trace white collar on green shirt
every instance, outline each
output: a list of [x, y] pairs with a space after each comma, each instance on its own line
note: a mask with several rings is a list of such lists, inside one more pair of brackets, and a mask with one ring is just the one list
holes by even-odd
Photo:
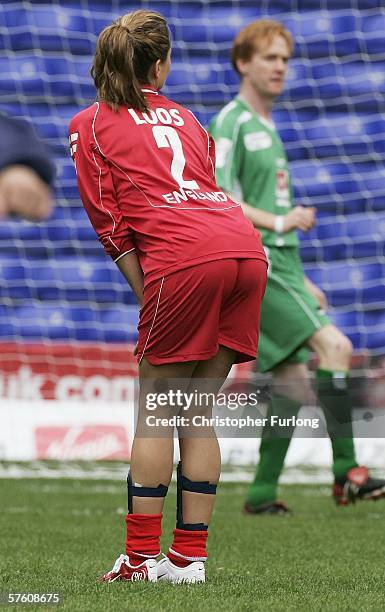
[[251, 113], [255, 115], [260, 122], [267, 128], [275, 132], [276, 132], [276, 128], [274, 123], [272, 120], [270, 121], [263, 117], [254, 110], [243, 97], [239, 94], [236, 96], [236, 100], [238, 101], [248, 109]]

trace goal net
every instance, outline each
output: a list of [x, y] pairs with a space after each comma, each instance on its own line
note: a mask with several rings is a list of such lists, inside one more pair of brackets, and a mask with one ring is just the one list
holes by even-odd
[[193, 110], [204, 125], [237, 92], [238, 80], [230, 65], [229, 54], [233, 37], [242, 26], [259, 17], [272, 17], [286, 24], [297, 42], [289, 71], [286, 90], [276, 107], [275, 120], [290, 159], [297, 203], [318, 207], [317, 227], [301, 239], [302, 253], [308, 275], [327, 292], [332, 320], [351, 338], [357, 351], [381, 356], [385, 351], [385, 270], [384, 247], [385, 225], [385, 49], [384, 45], [385, 13], [381, 0], [220, 0], [158, 0], [130, 2], [99, 0], [3, 1], [0, 6], [0, 110], [30, 121], [50, 148], [57, 165], [54, 214], [48, 221], [38, 224], [12, 220], [2, 222], [0, 230], [0, 268], [2, 278], [0, 304], [0, 395], [24, 399], [39, 397], [113, 400], [124, 398], [127, 391], [121, 379], [136, 371], [130, 352], [135, 341], [138, 312], [133, 295], [113, 263], [105, 255], [85, 215], [77, 193], [75, 173], [68, 150], [67, 127], [71, 116], [94, 100], [94, 88], [88, 72], [98, 33], [117, 15], [139, 8], [158, 10], [168, 18], [173, 37], [173, 64], [164, 93]]

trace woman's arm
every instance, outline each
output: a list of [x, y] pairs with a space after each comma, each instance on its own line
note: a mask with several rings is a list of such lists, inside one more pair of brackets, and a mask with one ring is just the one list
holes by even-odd
[[136, 295], [139, 305], [142, 306], [143, 298], [143, 272], [140, 265], [138, 257], [134, 249], [119, 258], [116, 262], [119, 269]]
[[122, 212], [119, 204], [109, 163], [102, 154], [94, 142], [91, 122], [92, 116], [86, 121], [81, 121], [78, 114], [72, 121], [69, 128], [71, 155], [75, 164], [79, 192], [86, 212], [106, 252], [115, 262], [121, 257], [135, 248], [134, 235], [127, 218]]

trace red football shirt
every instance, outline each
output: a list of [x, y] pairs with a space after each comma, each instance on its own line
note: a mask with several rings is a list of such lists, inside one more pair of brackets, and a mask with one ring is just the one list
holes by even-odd
[[80, 195], [91, 222], [108, 254], [116, 261], [127, 252], [136, 248], [146, 283], [175, 271], [203, 262], [226, 258], [265, 258], [259, 234], [245, 217], [240, 206], [229, 198], [216, 184], [214, 176], [215, 152], [213, 140], [190, 111], [171, 101], [151, 88], [144, 88], [150, 110], [146, 113], [122, 106], [115, 113], [105, 102], [97, 102], [75, 116], [70, 123], [70, 138], [71, 154], [75, 162]]

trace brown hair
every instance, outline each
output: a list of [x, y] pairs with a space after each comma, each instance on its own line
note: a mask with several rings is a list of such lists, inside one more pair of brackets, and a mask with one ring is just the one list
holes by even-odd
[[91, 74], [97, 90], [99, 99], [104, 100], [112, 109], [117, 110], [119, 105], [125, 105], [143, 111], [147, 111], [148, 107], [145, 97], [141, 89], [141, 85], [147, 83], [150, 68], [158, 60], [165, 61], [171, 46], [170, 34], [165, 18], [156, 12], [141, 10], [126, 14], [119, 18], [101, 32], [98, 38]]
[[237, 60], [249, 61], [255, 52], [262, 51], [272, 42], [274, 36], [279, 35], [284, 38], [288, 46], [291, 55], [293, 48], [293, 39], [291, 33], [279, 22], [273, 20], [261, 19], [251, 23], [241, 30], [234, 39], [231, 54], [231, 58], [234, 69], [239, 73], [237, 66]]

